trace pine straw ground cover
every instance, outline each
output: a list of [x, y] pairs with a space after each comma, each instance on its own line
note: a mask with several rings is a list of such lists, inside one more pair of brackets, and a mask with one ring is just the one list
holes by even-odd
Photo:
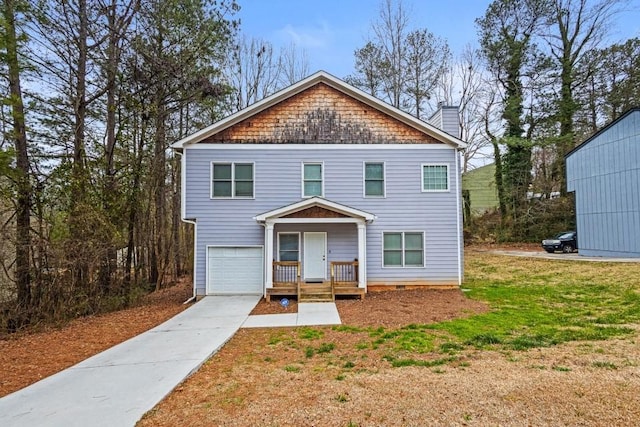
[[[640, 264], [608, 264], [516, 258], [467, 251], [465, 288], [468, 305], [454, 302], [445, 319], [433, 318], [431, 302], [439, 300], [430, 292], [415, 292], [411, 299], [421, 301], [414, 306], [395, 292], [394, 298], [370, 295], [363, 301], [338, 301], [343, 326], [240, 330], [225, 347], [140, 421], [139, 426], [401, 426], [452, 425], [638, 425], [640, 418], [640, 282]], [[408, 309], [416, 316], [405, 316]]]
[[191, 282], [184, 280], [174, 286], [146, 295], [137, 306], [116, 312], [77, 319], [60, 328], [48, 327], [38, 331], [30, 331], [6, 336], [0, 339], [0, 397], [16, 391], [81, 361], [158, 325], [188, 307], [182, 303], [192, 295]]

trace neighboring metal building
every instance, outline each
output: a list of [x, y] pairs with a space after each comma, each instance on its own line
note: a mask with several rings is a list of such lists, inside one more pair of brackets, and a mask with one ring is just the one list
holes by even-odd
[[567, 175], [567, 190], [575, 193], [579, 251], [581, 255], [611, 257], [640, 257], [640, 107], [630, 110], [588, 139], [565, 156]]
[[462, 176], [462, 187], [464, 198], [465, 208], [465, 212], [469, 212], [472, 216], [485, 214], [488, 211], [497, 209], [499, 205], [495, 176], [495, 163], [493, 163], [465, 172]]

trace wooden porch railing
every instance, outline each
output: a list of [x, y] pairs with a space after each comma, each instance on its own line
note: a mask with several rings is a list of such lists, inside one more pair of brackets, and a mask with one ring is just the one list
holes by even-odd
[[296, 261], [273, 261], [272, 275], [273, 286], [293, 286], [297, 287], [300, 280], [300, 262]]
[[334, 261], [330, 263], [331, 277], [330, 283], [326, 281], [321, 284], [304, 284], [301, 278], [301, 263], [296, 261], [272, 261], [272, 277], [273, 287], [268, 289], [266, 295], [267, 301], [270, 301], [271, 296], [277, 295], [282, 296], [286, 295], [297, 296], [298, 301], [333, 301], [336, 294], [343, 295], [354, 295], [363, 298], [365, 290], [358, 287], [358, 261]]
[[358, 261], [354, 261], [350, 262], [346, 261], [331, 261], [331, 280], [332, 286], [358, 286]]

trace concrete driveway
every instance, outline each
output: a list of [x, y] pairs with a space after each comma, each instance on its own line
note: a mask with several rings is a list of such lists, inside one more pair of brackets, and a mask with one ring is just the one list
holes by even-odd
[[598, 262], [617, 262], [640, 263], [640, 258], [615, 258], [593, 257], [580, 256], [579, 253], [548, 253], [544, 251], [503, 250], [491, 250], [490, 253], [501, 255], [524, 257], [529, 257], [562, 261], [575, 261]]
[[6, 427], [15, 426], [133, 426], [147, 411], [151, 409], [178, 384], [197, 369], [206, 360], [229, 340], [246, 320], [261, 296], [208, 296], [161, 325], [28, 387], [0, 399], [0, 426]]

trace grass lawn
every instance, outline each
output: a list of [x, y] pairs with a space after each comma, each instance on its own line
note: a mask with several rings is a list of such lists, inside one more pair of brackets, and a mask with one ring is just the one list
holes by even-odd
[[[640, 264], [591, 263], [518, 258], [468, 251], [466, 255], [464, 293], [468, 298], [488, 303], [489, 311], [437, 323], [404, 325], [396, 328], [370, 327], [348, 324], [335, 327], [318, 327], [241, 330], [225, 347], [142, 420], [139, 425], [270, 425], [274, 426], [317, 425], [346, 426], [411, 425], [634, 425], [640, 415], [640, 349], [637, 342], [640, 323]], [[428, 292], [422, 309], [429, 310]]]

